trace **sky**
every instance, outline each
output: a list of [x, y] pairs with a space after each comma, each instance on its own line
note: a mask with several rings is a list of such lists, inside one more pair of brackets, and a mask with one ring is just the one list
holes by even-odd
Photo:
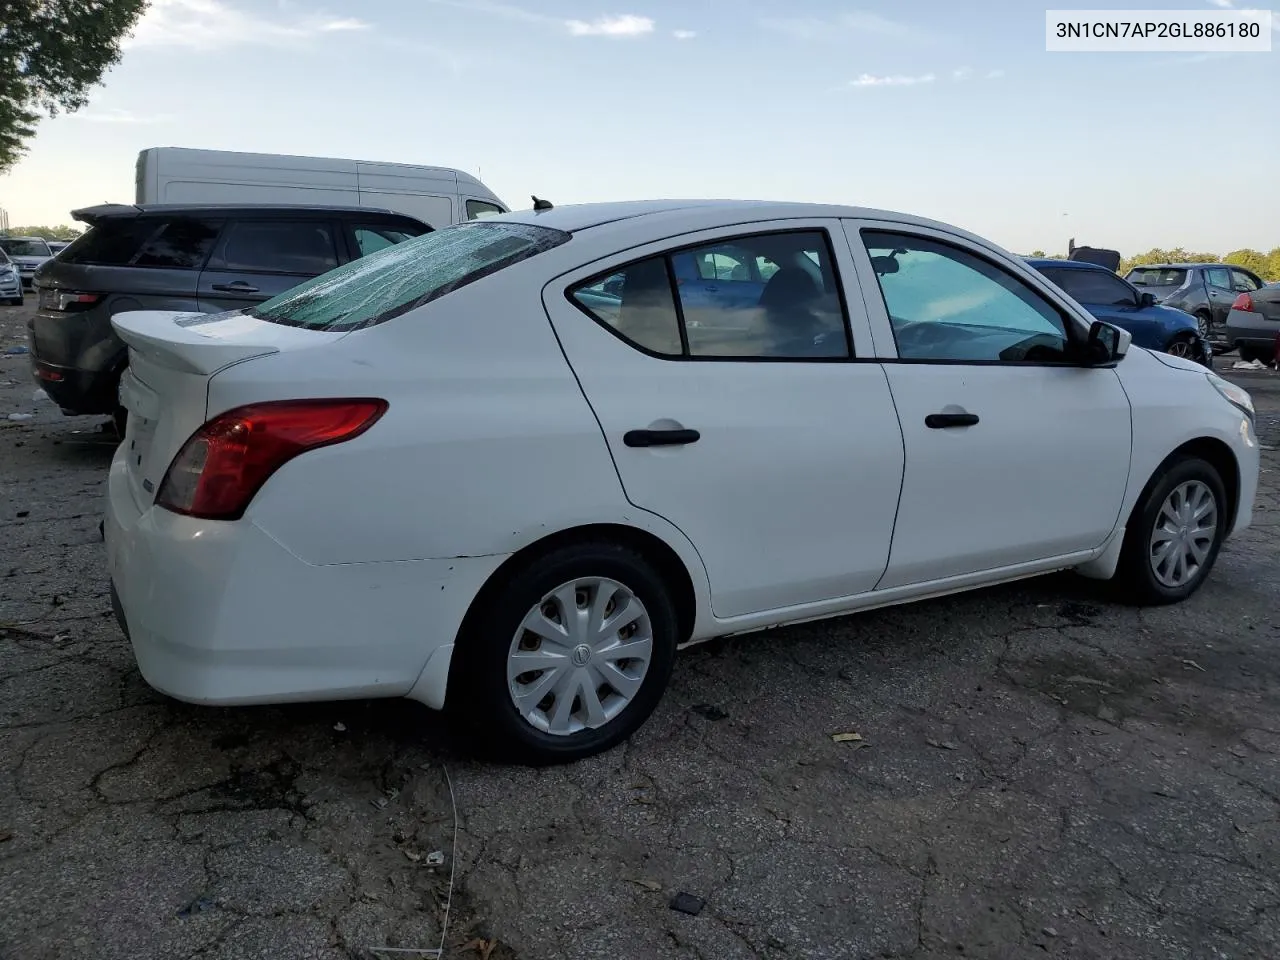
[[[532, 193], [557, 203], [654, 198], [719, 197], [830, 202], [885, 208], [950, 222], [1019, 252], [1065, 252], [1068, 239], [1129, 254], [1158, 246], [1212, 252], [1280, 246], [1280, 32], [1271, 54], [1046, 53], [1044, 10], [1067, 2], [901, 0], [859, 4], [827, 0], [360, 0], [154, 0], [86, 109], [42, 122], [25, 158], [0, 180], [0, 203], [14, 225], [67, 223], [74, 207], [133, 200], [137, 152], [154, 145], [212, 148], [450, 166], [476, 174], [513, 209], [529, 208]], [[1247, 0], [1156, 0], [1160, 9], [1224, 8]], [[1133, 9], [1141, 0], [1082, 0], [1089, 9]]]

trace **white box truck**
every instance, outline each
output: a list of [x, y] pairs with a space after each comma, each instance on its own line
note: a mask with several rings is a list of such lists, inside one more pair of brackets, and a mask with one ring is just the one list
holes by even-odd
[[136, 169], [136, 202], [140, 204], [245, 204], [300, 204], [374, 207], [407, 214], [438, 228], [470, 219], [507, 212], [508, 208], [478, 179], [465, 172], [450, 168], [311, 157], [153, 146], [140, 152]]

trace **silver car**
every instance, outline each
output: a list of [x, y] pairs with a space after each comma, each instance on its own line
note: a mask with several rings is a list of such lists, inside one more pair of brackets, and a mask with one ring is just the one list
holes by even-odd
[[12, 262], [2, 248], [0, 248], [0, 303], [18, 306], [23, 304], [22, 282], [18, 266]]
[[1240, 358], [1245, 361], [1255, 360], [1267, 363], [1280, 361], [1280, 284], [1273, 283], [1248, 293], [1241, 293], [1233, 303], [1226, 322], [1226, 334], [1230, 344], [1239, 348]]
[[46, 240], [38, 237], [1, 236], [0, 247], [19, 268], [23, 284], [27, 286], [31, 285], [35, 271], [54, 256]]

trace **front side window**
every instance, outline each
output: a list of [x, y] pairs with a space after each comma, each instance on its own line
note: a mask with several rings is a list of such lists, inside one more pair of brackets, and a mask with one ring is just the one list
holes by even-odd
[[1212, 287], [1224, 290], [1231, 290], [1231, 278], [1229, 269], [1225, 267], [1212, 267], [1205, 270], [1207, 283]]
[[900, 359], [962, 362], [1064, 362], [1069, 346], [1066, 320], [1056, 307], [1009, 272], [961, 248], [917, 236], [870, 230], [862, 232], [892, 325]]
[[466, 202], [467, 219], [471, 220], [500, 215], [505, 211], [498, 205], [482, 201], [469, 199]]
[[1079, 303], [1104, 305], [1133, 306], [1136, 302], [1133, 289], [1117, 277], [1100, 270], [1061, 268], [1063, 269], [1046, 268], [1041, 272]]
[[773, 360], [846, 359], [852, 356], [845, 313], [825, 231], [805, 231], [754, 235], [671, 252], [622, 267], [572, 288], [570, 298], [583, 310], [633, 344], [661, 356], [697, 359], [764, 359]]
[[310, 276], [321, 274], [336, 267], [338, 263], [333, 233], [329, 223], [320, 221], [245, 220], [231, 223], [208, 266], [212, 270], [276, 273]]
[[1232, 289], [1236, 292], [1253, 292], [1261, 288], [1253, 277], [1243, 271], [1231, 269], [1232, 283]]
[[571, 236], [561, 231], [519, 223], [475, 221], [433, 231], [373, 253], [294, 288], [248, 311], [251, 316], [270, 322], [334, 332], [355, 330], [390, 320], [479, 279], [566, 242]]

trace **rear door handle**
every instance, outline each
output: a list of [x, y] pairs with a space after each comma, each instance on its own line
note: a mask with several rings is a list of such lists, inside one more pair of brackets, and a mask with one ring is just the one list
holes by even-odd
[[977, 425], [979, 418], [976, 414], [968, 413], [936, 413], [926, 416], [925, 420], [926, 426], [933, 429], [939, 429]]
[[659, 430], [630, 430], [624, 436], [624, 444], [630, 447], [645, 447], [675, 445], [684, 445], [696, 442], [700, 439], [700, 434], [697, 430], [687, 429], [661, 429]]
[[220, 292], [231, 292], [254, 293], [259, 292], [259, 288], [251, 285], [243, 281], [235, 281], [227, 284], [217, 283], [212, 285], [212, 290]]

